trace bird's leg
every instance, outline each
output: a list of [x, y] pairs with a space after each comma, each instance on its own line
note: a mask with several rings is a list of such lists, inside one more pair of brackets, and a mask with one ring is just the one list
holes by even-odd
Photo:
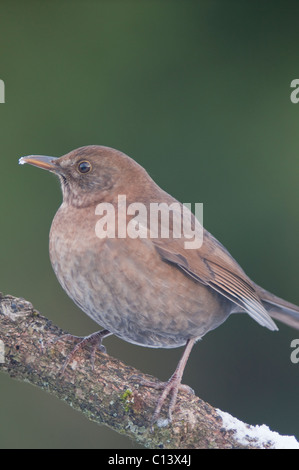
[[168, 395], [170, 394], [172, 395], [170, 401], [168, 412], [169, 420], [172, 421], [172, 413], [176, 403], [178, 391], [180, 388], [189, 392], [194, 393], [192, 389], [185, 385], [181, 384], [183, 373], [188, 359], [193, 346], [196, 340], [194, 339], [189, 339], [186, 344], [186, 346], [183, 354], [174, 373], [167, 382], [163, 382], [157, 383], [149, 381], [143, 380], [140, 384], [158, 389], [163, 389], [163, 391], [159, 398], [155, 411], [152, 417], [152, 424], [158, 420], [162, 407]]
[[63, 375], [67, 366], [70, 362], [76, 353], [82, 349], [88, 344], [92, 345], [91, 357], [92, 369], [94, 368], [95, 356], [96, 350], [98, 349], [105, 353], [106, 353], [106, 348], [102, 344], [102, 340], [106, 337], [112, 334], [109, 330], [104, 329], [97, 332], [91, 334], [85, 337], [80, 337], [69, 334], [62, 335], [54, 340], [53, 343], [61, 340], [65, 340], [80, 341], [76, 345], [68, 355], [60, 371], [60, 375]]

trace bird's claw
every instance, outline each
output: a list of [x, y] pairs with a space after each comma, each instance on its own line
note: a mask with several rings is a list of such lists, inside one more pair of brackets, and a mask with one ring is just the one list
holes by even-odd
[[103, 338], [112, 334], [107, 330], [102, 330], [83, 337], [76, 336], [69, 334], [65, 334], [50, 341], [51, 344], [55, 343], [59, 341], [71, 340], [73, 342], [78, 342], [73, 348], [71, 352], [68, 354], [66, 359], [59, 373], [60, 376], [63, 376], [67, 367], [77, 352], [81, 350], [88, 344], [92, 344], [91, 357], [91, 362], [92, 370], [94, 370], [95, 359], [96, 351], [99, 350], [103, 353], [106, 353], [106, 349], [102, 342]]

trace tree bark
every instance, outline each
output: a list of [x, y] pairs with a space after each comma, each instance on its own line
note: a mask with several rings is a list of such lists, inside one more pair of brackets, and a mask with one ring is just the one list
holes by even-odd
[[235, 432], [224, 428], [220, 413], [207, 403], [186, 391], [180, 391], [172, 423], [162, 420], [151, 429], [151, 420], [160, 391], [139, 384], [143, 380], [158, 380], [152, 377], [146, 376], [139, 371], [104, 353], [97, 351], [94, 369], [90, 360], [90, 350], [89, 346], [76, 353], [62, 376], [60, 374], [63, 363], [75, 344], [65, 339], [53, 341], [58, 337], [66, 333], [34, 309], [31, 303], [23, 299], [0, 294], [0, 363], [0, 371], [8, 373], [12, 378], [28, 382], [54, 395], [85, 415], [90, 420], [108, 426], [118, 432], [124, 434], [145, 447], [161, 449], [240, 448], [261, 448], [254, 439], [245, 445], [241, 444], [235, 437]]

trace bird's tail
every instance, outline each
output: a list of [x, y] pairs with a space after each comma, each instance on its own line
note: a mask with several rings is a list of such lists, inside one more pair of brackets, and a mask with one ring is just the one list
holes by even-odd
[[255, 288], [261, 300], [264, 307], [272, 318], [280, 321], [294, 328], [299, 329], [299, 307], [278, 297], [255, 284]]

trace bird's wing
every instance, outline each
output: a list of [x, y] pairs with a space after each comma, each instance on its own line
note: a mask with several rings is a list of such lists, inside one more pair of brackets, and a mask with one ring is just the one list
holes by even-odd
[[238, 264], [221, 244], [208, 232], [204, 229], [202, 246], [197, 249], [184, 249], [184, 238], [176, 239], [151, 239], [162, 260], [172, 263], [192, 278], [210, 287], [230, 300], [242, 310], [244, 310], [255, 320], [260, 324], [272, 330], [277, 330], [277, 327], [265, 309], [253, 284]]

